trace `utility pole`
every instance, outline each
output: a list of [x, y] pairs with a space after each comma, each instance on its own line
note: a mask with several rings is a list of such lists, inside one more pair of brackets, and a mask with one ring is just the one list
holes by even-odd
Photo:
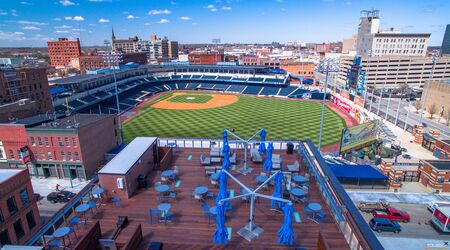
[[427, 100], [428, 94], [429, 89], [431, 81], [433, 77], [435, 67], [437, 58], [439, 56], [439, 52], [438, 50], [434, 50], [432, 54], [432, 66], [429, 78], [427, 83], [427, 87], [425, 90], [425, 95], [422, 104], [422, 106], [420, 114], [419, 124], [421, 124], [422, 123], [424, 108]]
[[[367, 61], [367, 70], [365, 72], [365, 86], [364, 103], [364, 107], [366, 104], [367, 98], [368, 92], [367, 94], [368, 88], [368, 78], [370, 66], [369, 61], [369, 59]], [[370, 48], [368, 51], [368, 58], [370, 58], [371, 54], [372, 54], [372, 50]]]

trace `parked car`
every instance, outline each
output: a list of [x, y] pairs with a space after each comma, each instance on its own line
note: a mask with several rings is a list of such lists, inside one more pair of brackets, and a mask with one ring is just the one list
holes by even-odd
[[450, 202], [432, 202], [427, 205], [427, 209], [432, 213], [434, 213], [435, 209], [439, 207], [440, 206], [450, 206]]
[[72, 196], [74, 196], [74, 193], [67, 191], [59, 191], [57, 192], [53, 192], [47, 195], [47, 200], [53, 203], [64, 202], [65, 202], [69, 201]]
[[383, 209], [373, 209], [372, 211], [372, 215], [376, 218], [384, 218], [388, 219], [392, 221], [396, 221], [409, 222], [410, 220], [410, 215], [406, 212], [401, 210], [395, 209], [397, 208], [389, 207], [391, 208]]
[[383, 218], [373, 218], [369, 221], [369, 225], [371, 229], [380, 233], [384, 231], [385, 232], [392, 232], [397, 233], [401, 232], [401, 226], [395, 221], [390, 221], [389, 219]]
[[403, 158], [408, 159], [412, 159], [411, 155], [407, 154], [403, 154], [403, 156], [402, 154]]
[[371, 213], [373, 209], [385, 209], [390, 207], [389, 203], [386, 200], [382, 199], [381, 199], [377, 202], [362, 202], [358, 204], [358, 207], [360, 211], [367, 213]]

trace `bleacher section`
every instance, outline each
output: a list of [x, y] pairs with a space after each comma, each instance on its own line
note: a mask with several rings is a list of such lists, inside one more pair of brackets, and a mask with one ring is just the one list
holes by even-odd
[[217, 80], [228, 80], [226, 81], [231, 80], [231, 77], [229, 76], [218, 76]]
[[225, 90], [230, 87], [230, 85], [228, 84], [214, 84], [216, 85], [212, 88], [214, 89], [226, 91]]
[[250, 77], [249, 79], [248, 77], [248, 82], [260, 82], [264, 81], [264, 78], [262, 78]]
[[190, 79], [192, 75], [182, 75], [182, 78], [185, 79]]
[[202, 77], [202, 75], [192, 75], [191, 79], [201, 79]]
[[99, 99], [93, 96], [89, 95], [81, 98], [78, 99], [86, 103], [91, 103], [95, 101], [98, 101]]
[[110, 94], [104, 91], [100, 91], [98, 92], [97, 92], [93, 94], [92, 95], [99, 98], [103, 98], [109, 96]]
[[202, 79], [207, 80], [214, 80], [218, 77], [216, 76], [208, 75], [204, 75], [203, 74]]
[[284, 83], [285, 79], [281, 79], [269, 78], [265, 78], [267, 79], [263, 82], [266, 83], [276, 83], [281, 84], [279, 83]]
[[187, 83], [177, 83], [178, 87], [178, 89], [185, 89], [187, 85]]
[[256, 95], [261, 91], [262, 87], [258, 86], [248, 86], [243, 92], [243, 94], [251, 94]]
[[309, 90], [301, 89], [300, 88], [298, 89], [288, 96], [291, 97], [302, 97], [300, 96], [307, 92], [309, 92]]
[[213, 86], [216, 84], [206, 83], [201, 83], [201, 85], [199, 87], [203, 89], [213, 89]]
[[181, 75], [172, 75], [172, 77], [170, 78], [175, 79], [181, 79]]
[[77, 100], [71, 100], [73, 101], [69, 101], [68, 104], [70, 108], [76, 109], [81, 107], [82, 106], [86, 105], [86, 104]]
[[244, 85], [235, 85], [233, 84], [227, 91], [227, 92], [231, 92], [240, 93], [243, 91], [246, 86]]
[[121, 99], [120, 102], [121, 103], [127, 104], [133, 106], [134, 106], [140, 102], [135, 100], [134, 100], [130, 98], [126, 98], [128, 99]]
[[170, 79], [170, 77], [158, 77], [158, 80], [163, 81], [171, 80]]
[[232, 78], [233, 82], [234, 81], [246, 82], [247, 80], [247, 78]]
[[199, 85], [199, 83], [191, 83], [193, 82], [189, 83], [188, 84], [186, 88], [187, 89], [192, 90], [196, 89]]
[[277, 94], [280, 96], [287, 96], [295, 90], [298, 88], [294, 86], [288, 86], [286, 87], [281, 89], [281, 91]]
[[174, 83], [168, 83], [170, 84], [166, 84], [171, 90], [175, 90], [176, 88], [176, 84]]
[[273, 95], [271, 96], [277, 95], [277, 94], [280, 89], [280, 87], [265, 86], [261, 92], [258, 94], [263, 95]]

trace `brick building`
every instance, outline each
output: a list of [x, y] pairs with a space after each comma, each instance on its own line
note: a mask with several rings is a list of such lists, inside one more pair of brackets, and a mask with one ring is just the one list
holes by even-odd
[[77, 57], [81, 55], [81, 51], [80, 42], [78, 38], [75, 40], [68, 40], [68, 38], [58, 38], [58, 41], [51, 41], [47, 42], [48, 47], [48, 51], [50, 59], [50, 65], [58, 67], [66, 67], [70, 65], [71, 58]]
[[28, 168], [32, 175], [47, 177], [89, 179], [104, 162], [104, 154], [119, 144], [118, 126], [116, 115], [82, 114], [75, 115], [54, 120], [50, 117], [43, 115], [21, 120], [14, 124], [0, 124], [0, 149], [3, 153], [0, 158], [0, 168]]
[[176, 41], [168, 41], [168, 57], [172, 59], [174, 59], [178, 58], [178, 42]]
[[[71, 59], [71, 66], [75, 68], [84, 74], [88, 70], [96, 70], [109, 67], [114, 65], [108, 65], [103, 55], [82, 55]], [[147, 54], [144, 52], [138, 52], [134, 53], [124, 53], [120, 55], [122, 61], [114, 66], [120, 65], [124, 65], [128, 63], [135, 63], [141, 65], [147, 64]]]
[[9, 169], [7, 170], [0, 170], [0, 245], [13, 244], [24, 244], [37, 231], [41, 224], [40, 216], [36, 202], [28, 171], [24, 169]]
[[419, 167], [420, 164], [418, 159], [414, 158], [409, 159], [400, 156], [396, 159], [384, 158], [381, 160], [380, 171], [388, 177], [388, 182], [389, 186], [393, 188], [397, 188], [401, 187], [401, 182], [417, 182], [420, 176]]
[[303, 79], [314, 78], [314, 71], [315, 65], [314, 63], [304, 62], [305, 63], [297, 62], [289, 62], [287, 63], [281, 63], [280, 67], [286, 71], [291, 74], [298, 75], [302, 76]]
[[421, 160], [419, 169], [420, 173], [420, 183], [426, 187], [430, 188], [434, 191], [443, 192], [450, 192], [450, 160]]
[[434, 156], [440, 159], [450, 159], [450, 139], [445, 139], [439, 140], [438, 138], [435, 143], [435, 147], [433, 153]]
[[[22, 101], [24, 98], [34, 102], [38, 113], [39, 112], [44, 113], [49, 111], [53, 111], [53, 106], [46, 72], [46, 68], [8, 68], [0, 70], [0, 103], [5, 104], [9, 103], [22, 102], [23, 105], [26, 101]], [[16, 117], [12, 118], [25, 118], [25, 115], [18, 112]], [[0, 122], [5, 122], [8, 120], [0, 120]]]
[[198, 52], [200, 51], [195, 51], [190, 53], [189, 52], [188, 59], [190, 64], [210, 65], [214, 65], [218, 62], [222, 62], [223, 60], [223, 54], [221, 54], [215, 51], [210, 51], [204, 52], [206, 51]]
[[255, 55], [244, 55], [242, 56], [241, 57], [241, 63], [242, 65], [251, 66], [262, 65], [262, 59], [259, 57]]

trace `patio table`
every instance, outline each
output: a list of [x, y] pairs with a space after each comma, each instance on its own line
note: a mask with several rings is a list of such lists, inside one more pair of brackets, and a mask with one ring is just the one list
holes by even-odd
[[167, 185], [159, 185], [157, 186], [156, 186], [155, 190], [158, 192], [162, 193], [166, 192], [170, 190], [170, 187]]
[[85, 225], [87, 220], [85, 214], [90, 208], [89, 204], [85, 203], [83, 204], [79, 205], [75, 208], [75, 212], [80, 213], [81, 213], [83, 214], [83, 218], [85, 222]]
[[320, 211], [322, 210], [322, 208], [320, 204], [318, 203], [309, 203], [307, 206], [308, 209], [312, 211], [313, 218], [312, 216], [312, 218], [308, 218], [312, 221], [316, 223], [318, 223], [315, 219], [315, 214]]
[[[52, 236], [55, 238], [62, 238], [63, 240], [63, 244], [65, 247], [65, 236], [68, 236], [71, 232], [72, 231], [70, 227], [61, 227], [54, 231], [54, 232]], [[70, 236], [69, 239], [69, 243], [71, 243], [70, 240]]]

